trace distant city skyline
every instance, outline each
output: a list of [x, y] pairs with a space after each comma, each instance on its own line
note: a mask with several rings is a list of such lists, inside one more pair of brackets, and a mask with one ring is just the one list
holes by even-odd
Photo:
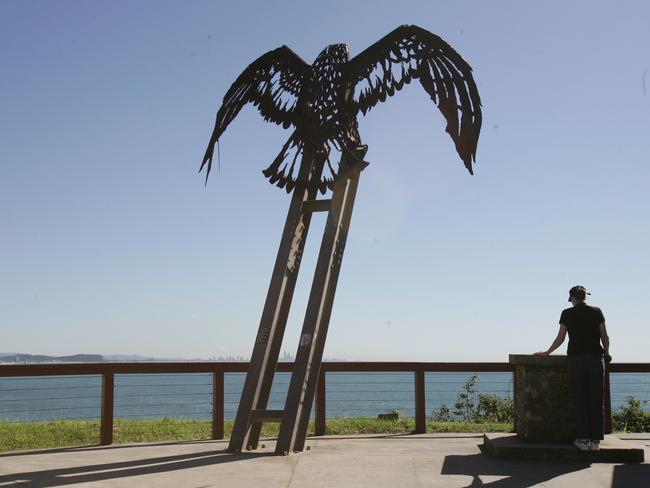
[[[0, 318], [2, 349], [60, 356], [84, 352], [184, 358], [250, 357], [289, 201], [286, 193], [268, 184], [261, 172], [287, 139], [288, 131], [264, 121], [254, 106], [243, 109], [220, 142], [221, 164], [214, 169], [207, 186], [198, 171], [221, 99], [240, 72], [259, 55], [285, 44], [310, 63], [328, 43], [346, 42], [353, 56], [401, 24], [416, 24], [441, 36], [471, 64], [483, 105], [483, 129], [479, 140], [474, 176], [469, 176], [444, 129], [444, 120], [422, 88], [413, 83], [358, 121], [370, 164], [361, 177], [324, 355], [355, 361], [506, 361], [509, 353], [529, 353], [549, 347], [572, 285], [582, 284], [591, 292], [590, 302], [605, 311], [614, 361], [648, 361], [649, 328], [641, 307], [650, 297], [649, 163], [650, 101], [647, 91], [650, 3], [638, 1], [616, 3], [593, 1], [525, 3], [511, 1], [438, 3], [426, 1], [320, 2], [162, 2], [146, 0], [27, 2], [8, 0], [0, 3], [0, 207]], [[295, 355], [324, 220], [314, 215], [282, 349]]]
[[[55, 356], [39, 354], [34, 352], [8, 353], [4, 352], [0, 352], [0, 363], [14, 363], [21, 362], [25, 363], [36, 362], [64, 362], [73, 360], [83, 362], [93, 362], [101, 358], [102, 361], [134, 362], [141, 361], [173, 361], [178, 360], [201, 361], [242, 362], [248, 362], [251, 357], [237, 355], [233, 356], [214, 356], [207, 358], [183, 358], [149, 357], [136, 354], [123, 355], [121, 354], [114, 354], [102, 355], [90, 353], [80, 353], [63, 356]], [[293, 362], [296, 357], [287, 351], [283, 351], [279, 359], [280, 362]], [[322, 361], [345, 361], [345, 358], [326, 358]]]

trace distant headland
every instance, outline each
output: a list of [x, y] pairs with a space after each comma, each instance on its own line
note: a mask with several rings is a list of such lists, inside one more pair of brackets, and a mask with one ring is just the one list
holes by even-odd
[[[250, 359], [240, 356], [212, 357], [208, 359], [196, 358], [156, 358], [143, 356], [135, 354], [130, 355], [126, 354], [102, 355], [98, 354], [79, 354], [60, 356], [55, 356], [39, 354], [19, 353], [0, 353], [0, 364], [7, 363], [15, 364], [46, 363], [91, 363], [114, 362], [199, 362], [205, 361], [234, 362], [246, 362]], [[295, 358], [290, 354], [285, 352], [280, 358], [280, 362], [293, 362]], [[345, 359], [331, 358], [325, 358], [324, 361], [345, 361]]]

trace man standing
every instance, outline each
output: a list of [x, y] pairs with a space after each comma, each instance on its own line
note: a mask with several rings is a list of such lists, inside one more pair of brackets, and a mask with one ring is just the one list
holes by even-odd
[[573, 306], [562, 311], [559, 330], [557, 336], [547, 351], [535, 353], [544, 356], [549, 355], [563, 343], [568, 330], [569, 338], [567, 356], [569, 383], [575, 406], [576, 438], [574, 445], [583, 451], [590, 450], [597, 451], [604, 434], [603, 386], [604, 382], [604, 357], [609, 359], [609, 340], [602, 311], [599, 308], [585, 304], [586, 295], [590, 295], [583, 286], [575, 286], [569, 290], [569, 301]]

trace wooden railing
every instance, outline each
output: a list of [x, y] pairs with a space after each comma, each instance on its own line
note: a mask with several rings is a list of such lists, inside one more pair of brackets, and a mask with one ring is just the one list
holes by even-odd
[[[115, 374], [151, 374], [210, 373], [212, 377], [212, 439], [224, 439], [224, 373], [246, 373], [249, 363], [224, 362], [139, 362], [129, 363], [11, 364], [0, 365], [0, 377], [56, 376], [61, 375], [101, 375], [102, 379], [101, 395], [100, 442], [103, 445], [111, 444], [113, 439], [114, 382]], [[487, 362], [480, 363], [460, 362], [324, 362], [321, 367], [315, 402], [315, 435], [324, 435], [326, 430], [326, 373], [387, 372], [409, 372], [414, 374], [415, 408], [415, 433], [422, 433], [426, 432], [425, 372], [512, 372], [514, 367], [510, 363]], [[618, 363], [609, 365], [609, 372], [618, 373], [650, 373], [650, 363]], [[293, 363], [278, 363], [277, 372], [292, 372]], [[606, 400], [606, 408], [610, 406]]]

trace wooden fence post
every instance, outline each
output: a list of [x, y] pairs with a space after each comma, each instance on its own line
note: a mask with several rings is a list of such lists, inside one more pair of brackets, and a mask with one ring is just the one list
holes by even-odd
[[212, 411], [212, 439], [219, 440], [224, 439], [224, 372], [222, 368], [213, 372]]
[[315, 419], [315, 436], [321, 436], [325, 435], [326, 431], [326, 373], [324, 365], [322, 365], [320, 371], [317, 387], [315, 402], [316, 406]]
[[114, 402], [114, 372], [105, 372], [102, 376], [102, 400], [101, 409], [100, 432], [100, 445], [110, 445], [113, 441], [113, 424]]
[[418, 367], [415, 372], [415, 433], [426, 433], [426, 413], [425, 390], [425, 373], [424, 368]]

